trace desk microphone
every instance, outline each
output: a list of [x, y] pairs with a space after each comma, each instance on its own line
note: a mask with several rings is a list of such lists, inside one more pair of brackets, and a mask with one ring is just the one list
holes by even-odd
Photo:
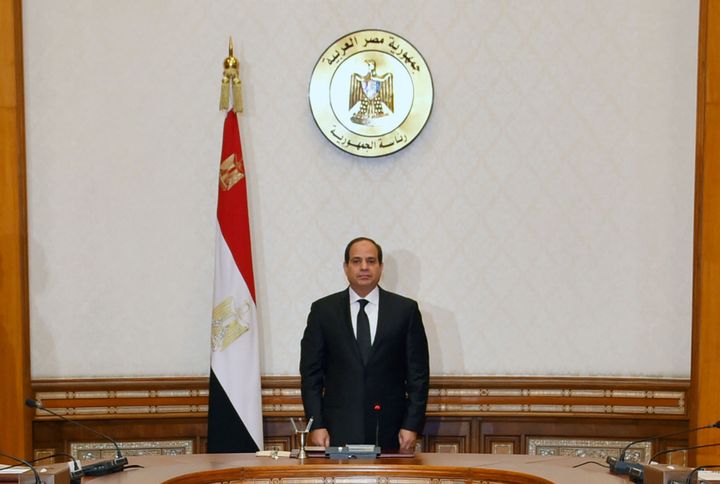
[[703, 465], [705, 466], [700, 466], [693, 469], [689, 474], [686, 481], [686, 484], [691, 484], [692, 480], [694, 474], [698, 473], [700, 471], [705, 470], [709, 468], [720, 468], [720, 465]]
[[376, 419], [375, 446], [378, 447], [379, 445], [379, 427], [380, 413], [382, 408], [380, 404], [376, 403], [373, 408], [376, 414]]
[[643, 465], [638, 463], [625, 462], [626, 453], [631, 446], [638, 443], [650, 441], [661, 438], [683, 434], [711, 428], [720, 428], [720, 421], [718, 421], [713, 424], [703, 426], [692, 429], [669, 433], [641, 439], [631, 442], [621, 450], [619, 458], [608, 456], [606, 460], [610, 467], [611, 474], [628, 475], [631, 469], [642, 469]]
[[683, 471], [684, 468], [678, 468], [677, 466], [657, 464], [653, 461], [659, 456], [676, 452], [718, 446], [720, 446], [720, 443], [707, 444], [691, 446], [666, 450], [656, 453], [651, 457], [646, 465], [630, 469], [629, 474], [630, 480], [635, 483], [643, 483], [646, 474], [655, 475], [659, 474], [663, 476], [663, 482], [667, 482], [667, 477], [671, 475], [676, 476], [674, 480], [677, 480], [677, 475], [681, 475], [684, 479], [689, 473], [689, 469]]
[[30, 468], [34, 475], [36, 484], [43, 484], [35, 467], [29, 462], [20, 458], [6, 454], [0, 452], [0, 456], [19, 462]]
[[[33, 465], [40, 461], [44, 460], [51, 459], [58, 457], [66, 457], [72, 460], [72, 466], [69, 466], [70, 484], [80, 484], [82, 475], [81, 466], [75, 457], [67, 453], [62, 452], [38, 458], [28, 462]], [[10, 468], [19, 466], [21, 464], [16, 464], [11, 466], [6, 467], [2, 470], [6, 470]]]
[[649, 460], [649, 462], [653, 462], [657, 457], [671, 453], [681, 451], [692, 450], [709, 447], [720, 446], [720, 443], [711, 443], [713, 444], [708, 444], [677, 448], [671, 449], [655, 453]]
[[25, 399], [26, 406], [47, 412], [63, 420], [85, 429], [113, 443], [116, 449], [116, 458], [112, 460], [101, 461], [96, 463], [91, 464], [79, 470], [71, 472], [71, 477], [92, 476], [100, 476], [112, 473], [123, 471], [128, 463], [128, 459], [122, 455], [119, 445], [114, 439], [107, 435], [95, 430], [88, 426], [59, 414], [45, 407], [38, 401], [31, 399]]

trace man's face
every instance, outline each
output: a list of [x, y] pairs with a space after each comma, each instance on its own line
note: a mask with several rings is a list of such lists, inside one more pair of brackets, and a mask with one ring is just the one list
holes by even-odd
[[352, 289], [360, 296], [365, 296], [377, 286], [382, 272], [383, 265], [379, 262], [377, 249], [373, 243], [365, 240], [361, 240], [352, 245], [349, 252], [349, 262], [344, 263], [344, 270], [349, 283]]

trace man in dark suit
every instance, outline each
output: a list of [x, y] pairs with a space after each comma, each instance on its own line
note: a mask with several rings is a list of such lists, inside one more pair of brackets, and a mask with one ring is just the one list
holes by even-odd
[[300, 368], [302, 396], [306, 417], [315, 419], [308, 441], [313, 445], [326, 446], [377, 442], [384, 449], [414, 450], [417, 434], [424, 419], [429, 383], [429, 361], [427, 340], [418, 306], [415, 301], [384, 290], [378, 286], [383, 267], [381, 247], [371, 239], [361, 237], [350, 242], [345, 251], [344, 269], [350, 288], [316, 301], [312, 304], [301, 346]]

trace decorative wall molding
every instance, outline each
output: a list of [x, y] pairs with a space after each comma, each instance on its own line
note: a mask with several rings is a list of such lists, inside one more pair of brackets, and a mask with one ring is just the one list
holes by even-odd
[[[528, 454], [532, 455], [553, 456], [578, 456], [605, 461], [607, 456], [618, 456], [621, 451], [634, 441], [628, 440], [600, 439], [575, 439], [542, 437], [544, 438], [532, 438], [528, 440]], [[633, 462], [646, 462], [652, 454], [652, 442], [643, 442], [631, 445], [625, 453], [626, 460]]]
[[[689, 382], [685, 380], [608, 378], [480, 377], [432, 377], [426, 423], [417, 443], [417, 452], [521, 454], [525, 453], [598, 456], [615, 455], [629, 442], [645, 436], [682, 432], [688, 428], [687, 397]], [[207, 378], [193, 378], [36, 380], [33, 384], [34, 396], [52, 410], [79, 420], [85, 420], [95, 429], [113, 437], [131, 454], [158, 453], [204, 453], [206, 448]], [[288, 416], [302, 419], [302, 408], [298, 377], [267, 377], [262, 378], [264, 445], [266, 449], [289, 450], [297, 446]], [[82, 457], [111, 454], [114, 448], [74, 425], [37, 410], [33, 422], [34, 447], [36, 458], [66, 452]], [[687, 440], [656, 439], [633, 450], [632, 456], [639, 458], [660, 450], [683, 447]]]
[[[193, 440], [187, 439], [170, 441], [162, 440], [149, 441], [119, 442], [118, 446], [122, 451], [123, 455], [127, 456], [150, 455], [168, 455], [193, 454]], [[116, 455], [116, 448], [112, 443], [106, 442], [82, 442], [82, 443], [70, 443], [70, 454], [77, 459], [83, 460], [104, 459], [113, 459]]]
[[[507, 377], [435, 377], [431, 381], [427, 411], [429, 416], [510, 416], [617, 417], [650, 418], [666, 417], [687, 418], [687, 395], [690, 381], [670, 379]], [[203, 417], [207, 414], [208, 389], [206, 377], [190, 378], [141, 378], [38, 380], [33, 382], [34, 397], [59, 414], [82, 418], [122, 419], [126, 418]], [[303, 416], [300, 390], [299, 377], [281, 377], [267, 376], [262, 379], [263, 412], [265, 417]], [[37, 409], [34, 420], [51, 420], [55, 418]]]
[[[37, 380], [32, 383], [35, 398], [58, 414], [80, 419], [85, 418], [97, 419], [152, 418], [187, 416], [205, 417], [207, 413], [208, 391], [208, 378], [140, 378]], [[51, 420], [56, 418], [38, 409], [35, 413], [35, 419]]]

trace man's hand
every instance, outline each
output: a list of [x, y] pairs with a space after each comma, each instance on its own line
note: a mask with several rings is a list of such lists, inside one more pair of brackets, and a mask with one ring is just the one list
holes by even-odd
[[417, 438], [417, 434], [416, 432], [404, 429], [400, 429], [398, 436], [400, 449], [398, 449], [402, 452], [414, 452]]
[[309, 436], [309, 441], [310, 445], [314, 446], [318, 446], [327, 447], [330, 445], [330, 437], [328, 432], [326, 428], [321, 428], [310, 431]]

